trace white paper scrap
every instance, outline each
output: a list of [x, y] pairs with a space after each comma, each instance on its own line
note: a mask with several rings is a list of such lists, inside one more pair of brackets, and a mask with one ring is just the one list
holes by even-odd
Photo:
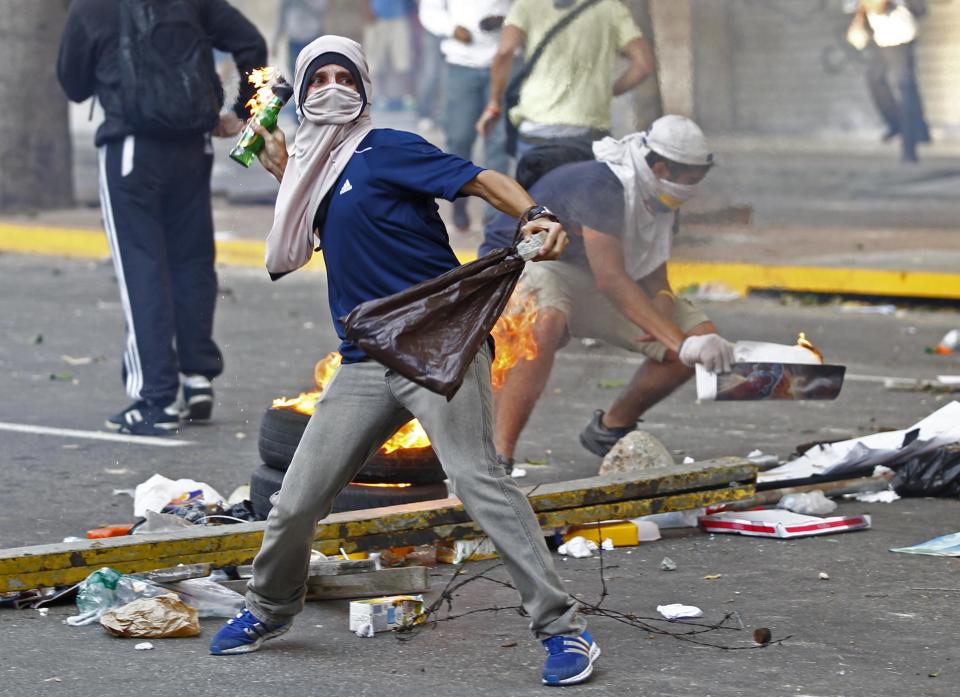
[[662, 605], [657, 607], [657, 611], [668, 620], [689, 619], [702, 617], [702, 610], [698, 607], [680, 604], [671, 604], [667, 605]]
[[596, 543], [581, 536], [576, 536], [559, 546], [558, 551], [562, 556], [570, 556], [576, 558], [582, 558], [591, 557], [593, 551], [597, 549]]
[[142, 642], [135, 645], [134, 649], [139, 651], [146, 650], [150, 650], [154, 649], [154, 645], [149, 642]]

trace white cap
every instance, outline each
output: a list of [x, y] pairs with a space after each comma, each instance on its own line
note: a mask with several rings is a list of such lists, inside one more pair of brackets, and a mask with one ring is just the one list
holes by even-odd
[[665, 158], [682, 164], [706, 166], [714, 164], [714, 157], [708, 146], [703, 132], [695, 122], [684, 116], [670, 114], [660, 117], [653, 122], [646, 134], [645, 143], [650, 149]]

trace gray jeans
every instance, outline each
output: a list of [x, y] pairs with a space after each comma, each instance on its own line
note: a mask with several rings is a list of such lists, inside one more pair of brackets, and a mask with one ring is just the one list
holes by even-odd
[[415, 416], [423, 425], [444, 468], [466, 510], [490, 538], [512, 578], [531, 621], [530, 628], [538, 638], [562, 634], [580, 634], [586, 626], [574, 600], [564, 591], [528, 500], [496, 460], [492, 438], [493, 428], [489, 349], [480, 350], [458, 393], [450, 402], [372, 361], [342, 365], [326, 388], [308, 424], [284, 480], [276, 505], [269, 515], [262, 547], [256, 558], [246, 598], [247, 608], [266, 623], [287, 622], [303, 608], [311, 547], [317, 522], [330, 512], [334, 497], [358, 472], [368, 458], [402, 425]]

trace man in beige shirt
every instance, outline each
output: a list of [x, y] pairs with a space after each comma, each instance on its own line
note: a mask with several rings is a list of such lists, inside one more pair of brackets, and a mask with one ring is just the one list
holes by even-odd
[[[506, 116], [519, 128], [517, 157], [536, 145], [562, 140], [589, 143], [608, 134], [610, 125], [610, 105], [612, 98], [636, 87], [653, 72], [653, 57], [627, 7], [619, 0], [516, 0], [506, 18], [491, 72], [490, 101], [477, 123], [477, 130], [482, 134], [489, 132], [502, 113], [502, 102], [515, 53], [523, 46], [529, 59], [548, 32], [565, 16], [586, 3], [591, 4], [551, 39], [523, 85], [518, 105]], [[613, 74], [617, 59], [622, 56], [628, 60], [627, 68], [614, 80]]]

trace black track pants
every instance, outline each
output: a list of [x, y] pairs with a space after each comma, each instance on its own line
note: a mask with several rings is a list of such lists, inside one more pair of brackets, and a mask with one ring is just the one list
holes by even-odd
[[100, 191], [103, 220], [118, 281], [127, 330], [123, 361], [123, 376], [128, 396], [163, 406], [176, 399], [180, 374], [198, 374], [213, 378], [222, 372], [222, 355], [211, 337], [217, 291], [210, 192], [212, 149], [205, 135], [175, 140], [157, 140], [141, 136], [129, 136], [121, 141], [109, 142], [99, 148]]

